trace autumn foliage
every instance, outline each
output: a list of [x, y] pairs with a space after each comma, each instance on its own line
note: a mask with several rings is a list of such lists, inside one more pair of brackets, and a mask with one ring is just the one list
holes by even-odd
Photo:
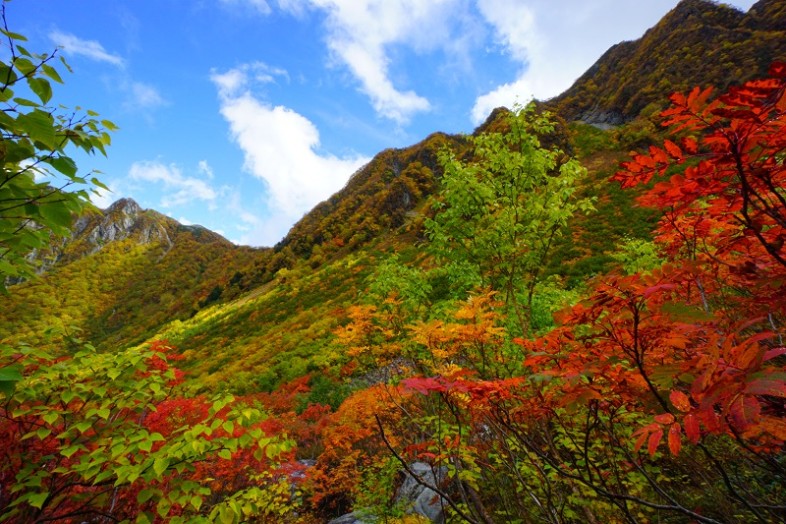
[[[120, 350], [100, 351], [63, 330], [50, 349], [26, 345], [13, 337], [0, 343], [0, 520], [7, 522], [316, 522], [360, 507], [392, 523], [414, 509], [393, 496], [413, 461], [431, 465], [436, 482], [428, 486], [450, 522], [493, 523], [786, 522], [786, 221], [786, 63], [774, 63], [768, 78], [748, 82], [716, 97], [712, 88], [671, 95], [671, 106], [661, 114], [669, 138], [626, 161], [608, 182], [638, 194], [638, 204], [660, 215], [649, 260], [599, 275], [572, 290], [552, 271], [557, 244], [570, 235], [577, 216], [589, 217], [596, 210], [586, 169], [553, 143], [553, 117], [534, 105], [510, 113], [480, 134], [464, 139], [434, 134], [422, 148], [382, 153], [375, 164], [352, 177], [362, 191], [346, 191], [317, 208], [255, 270], [250, 252], [230, 280], [219, 249], [187, 249], [194, 265], [182, 273], [191, 279], [223, 282], [200, 295], [198, 318], [173, 322], [167, 329], [187, 344], [181, 353], [163, 339]], [[367, 246], [381, 230], [398, 228], [419, 239], [416, 256], [388, 256]], [[159, 300], [182, 318], [190, 310], [169, 282]], [[206, 307], [261, 281], [269, 284], [223, 309]], [[443, 186], [428, 210], [421, 200], [438, 182]], [[86, 302], [71, 300], [60, 311], [83, 310]], [[177, 369], [181, 360], [198, 378]], [[543, 317], [567, 304], [551, 322]], [[90, 289], [77, 289], [70, 296], [90, 295]], [[368, 290], [354, 289], [368, 275]], [[253, 324], [256, 334], [238, 333]]]
[[[425, 395], [418, 421], [425, 427], [441, 419], [430, 440], [413, 440], [400, 451], [447, 469], [458, 516], [469, 522], [491, 522], [528, 516], [549, 521], [636, 522], [674, 514], [695, 522], [783, 521], [786, 478], [783, 463], [786, 434], [786, 360], [782, 326], [786, 316], [786, 183], [786, 64], [775, 63], [767, 79], [749, 82], [713, 99], [711, 88], [671, 96], [672, 106], [661, 114], [673, 137], [645, 153], [636, 153], [612, 179], [626, 187], [649, 184], [638, 201], [663, 213], [655, 235], [664, 263], [657, 269], [630, 275], [610, 274], [596, 279], [585, 299], [558, 316], [559, 326], [538, 339], [517, 339], [526, 373], [506, 376], [504, 367], [496, 366], [497, 377], [473, 359], [457, 359], [458, 331], [436, 321], [413, 328], [413, 336], [446, 362], [402, 383], [408, 390]], [[483, 344], [485, 334], [475, 333], [475, 343]], [[454, 365], [450, 373], [444, 373], [446, 363]]]

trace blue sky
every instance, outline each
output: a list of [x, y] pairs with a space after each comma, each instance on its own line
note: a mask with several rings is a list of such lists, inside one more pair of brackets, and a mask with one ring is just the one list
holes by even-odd
[[[435, 131], [470, 133], [494, 107], [554, 96], [566, 89], [612, 44], [637, 38], [677, 4], [675, 0], [114, 0], [14, 0], [6, 5], [9, 29], [27, 35], [31, 52], [49, 52], [60, 45], [74, 73], [63, 74], [65, 85], [55, 87], [55, 103], [95, 110], [119, 126], [106, 158], [75, 156], [83, 173], [95, 168], [113, 192], [95, 198], [100, 207], [127, 196], [187, 224], [198, 223], [239, 244], [274, 245], [302, 215], [341, 188], [355, 171], [382, 149], [411, 145]], [[731, 4], [746, 11], [754, 0], [734, 0]]]

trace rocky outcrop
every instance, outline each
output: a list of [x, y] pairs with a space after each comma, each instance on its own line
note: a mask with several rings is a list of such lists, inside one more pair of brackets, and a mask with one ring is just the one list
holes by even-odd
[[[440, 524], [445, 523], [444, 502], [438, 494], [427, 486], [436, 486], [443, 480], [445, 473], [444, 468], [434, 468], [428, 464], [421, 462], [416, 462], [409, 465], [409, 470], [417, 476], [417, 480], [407, 471], [403, 481], [396, 493], [394, 500], [394, 505], [403, 509], [406, 513], [421, 515], [433, 523]], [[327, 524], [371, 524], [379, 522], [369, 511], [357, 510], [332, 520]]]
[[427, 518], [433, 523], [441, 523], [445, 522], [444, 503], [439, 495], [434, 491], [423, 485], [436, 486], [443, 480], [445, 473], [443, 469], [436, 470], [426, 463], [416, 462], [409, 466], [410, 470], [417, 476], [417, 480], [407, 472], [404, 481], [398, 490], [396, 496], [396, 503], [406, 508], [407, 512], [421, 515]]
[[141, 245], [160, 240], [171, 247], [172, 241], [164, 225], [157, 220], [151, 219], [133, 199], [123, 198], [114, 203], [102, 213], [103, 217], [97, 222], [93, 216], [84, 216], [78, 219], [74, 226], [74, 238], [82, 237], [91, 247], [89, 251], [91, 253], [98, 251], [107, 243], [128, 238], [133, 235]]
[[349, 513], [335, 519], [330, 520], [327, 524], [375, 524], [378, 520], [365, 513], [367, 512], [358, 511]]

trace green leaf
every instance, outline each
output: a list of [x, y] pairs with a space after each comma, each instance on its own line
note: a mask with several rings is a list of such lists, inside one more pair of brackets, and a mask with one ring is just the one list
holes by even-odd
[[17, 81], [18, 77], [15, 71], [4, 62], [0, 62], [0, 84], [5, 86], [9, 86], [13, 84]]
[[233, 524], [236, 520], [236, 515], [234, 511], [229, 507], [225, 505], [220, 508], [219, 513], [219, 519], [222, 524]]
[[17, 57], [13, 62], [13, 66], [20, 72], [24, 75], [28, 75], [32, 73], [36, 70], [36, 66], [29, 59]]
[[90, 421], [81, 421], [83, 422], [75, 423], [73, 427], [79, 431], [81, 433], [85, 433], [88, 429], [92, 428], [92, 422]]
[[168, 514], [171, 507], [171, 504], [167, 498], [161, 498], [158, 503], [156, 510], [158, 514], [161, 518], [165, 518]]
[[40, 142], [44, 148], [54, 151], [58, 144], [54, 122], [52, 116], [46, 112], [39, 110], [35, 110], [29, 113], [20, 115], [17, 119], [17, 123], [21, 126], [21, 128], [33, 141]]
[[[0, 90], [0, 102], [6, 102], [11, 99], [14, 95], [14, 91], [7, 87], [7, 88]], [[3, 77], [1, 76], [0, 76], [1, 79]]]
[[49, 492], [43, 492], [41, 493], [31, 494], [27, 497], [29, 505], [36, 508], [41, 509], [49, 496]]
[[28, 84], [31, 89], [39, 98], [43, 104], [47, 104], [52, 99], [52, 90], [49, 81], [44, 78], [30, 77], [32, 78], [28, 78]]
[[137, 500], [139, 504], [143, 504], [159, 493], [159, 490], [153, 489], [144, 489], [139, 492], [137, 496]]
[[119, 130], [119, 127], [111, 121], [109, 120], [103, 119], [105, 120], [101, 120], [101, 123], [104, 128], [109, 131], [115, 131]]
[[227, 449], [223, 449], [218, 452], [218, 456], [223, 459], [227, 460], [231, 460], [232, 456], [232, 453]]
[[14, 364], [0, 368], [0, 382], [7, 381], [16, 382], [22, 380], [23, 376], [21, 372], [22, 366], [18, 364]]
[[39, 103], [25, 98], [17, 97], [13, 99], [14, 103], [21, 106], [28, 107], [39, 107], [42, 105]]
[[170, 460], [167, 458], [157, 458], [154, 462], [153, 468], [156, 474], [160, 477], [166, 470], [169, 466]]
[[42, 419], [47, 423], [51, 425], [52, 424], [59, 418], [59, 414], [57, 412], [51, 411], [47, 413], [45, 413], [42, 417]]
[[56, 227], [58, 226], [67, 228], [71, 225], [72, 217], [70, 210], [61, 202], [55, 203], [44, 203], [37, 207], [41, 217], [45, 219], [47, 227]]
[[69, 458], [82, 448], [81, 447], [80, 445], [72, 445], [62, 450], [61, 451], [60, 453], [67, 458]]
[[78, 169], [76, 164], [73, 159], [67, 156], [60, 156], [54, 157], [48, 160], [48, 163], [53, 166], [56, 170], [65, 175], [69, 177], [73, 177], [77, 172]]
[[[52, 80], [58, 83], [63, 83], [62, 79], [56, 69], [51, 66], [47, 64], [43, 64], [42, 69], [43, 73]], [[2, 79], [2, 76], [0, 76], [0, 79]]]
[[11, 32], [4, 29], [0, 29], [0, 34], [1, 34], [13, 40], [22, 41], [27, 41], [27, 39], [24, 35], [17, 33]]

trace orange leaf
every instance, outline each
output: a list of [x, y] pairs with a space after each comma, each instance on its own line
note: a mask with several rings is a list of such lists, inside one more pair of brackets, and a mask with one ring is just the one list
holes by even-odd
[[680, 391], [676, 390], [672, 390], [670, 394], [670, 399], [675, 408], [682, 412], [686, 413], [690, 411], [691, 407], [690, 401], [688, 396], [684, 393]]
[[650, 456], [654, 456], [661, 439], [663, 435], [663, 430], [659, 429], [650, 434], [648, 441], [648, 451]]
[[673, 142], [669, 140], [665, 140], [664, 145], [665, 149], [672, 158], [679, 160], [683, 159], [683, 154], [681, 150], [678, 145]]
[[674, 422], [674, 416], [668, 413], [663, 413], [665, 414], [661, 414], [654, 417], [654, 420], [660, 424], [668, 425]]
[[690, 137], [686, 137], [682, 139], [682, 147], [690, 154], [696, 154], [698, 151], [698, 144], [696, 140]]
[[668, 443], [669, 449], [672, 455], [677, 456], [681, 448], [681, 428], [679, 423], [675, 423], [670, 426], [668, 437]]

